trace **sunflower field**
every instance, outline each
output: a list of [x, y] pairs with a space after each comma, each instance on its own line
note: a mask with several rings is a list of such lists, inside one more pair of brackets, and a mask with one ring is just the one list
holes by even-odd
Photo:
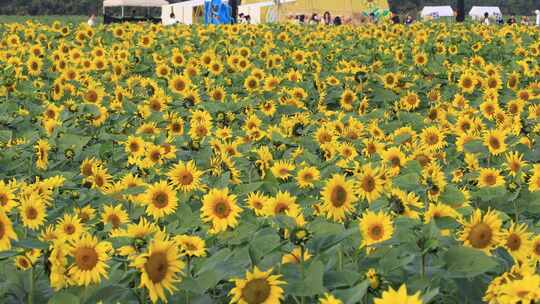
[[540, 28], [518, 26], [491, 27], [477, 24], [418, 23], [408, 27], [382, 23], [378, 25], [326, 27], [283, 24], [248, 26], [164, 26], [145, 24], [120, 24], [91, 28], [84, 25], [24, 23], [0, 24], [0, 303], [238, 303], [242, 304], [373, 303], [378, 304], [459, 303], [528, 304], [540, 301], [540, 79]]

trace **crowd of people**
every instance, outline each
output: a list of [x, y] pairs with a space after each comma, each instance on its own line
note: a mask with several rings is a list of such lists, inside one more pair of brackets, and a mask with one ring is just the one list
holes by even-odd
[[540, 10], [535, 10], [536, 20], [532, 21], [528, 16], [522, 16], [518, 23], [518, 21], [515, 15], [512, 15], [505, 21], [502, 15], [498, 14], [491, 16], [488, 12], [484, 13], [484, 17], [481, 22], [486, 25], [490, 25], [493, 23], [500, 25], [509, 24], [507, 25], [519, 24], [528, 26], [533, 25], [540, 26]]

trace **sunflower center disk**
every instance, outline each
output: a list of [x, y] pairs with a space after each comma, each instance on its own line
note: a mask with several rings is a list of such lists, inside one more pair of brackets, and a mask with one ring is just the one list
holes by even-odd
[[508, 238], [506, 244], [506, 245], [510, 250], [515, 251], [519, 249], [521, 245], [521, 240], [519, 236], [515, 234], [511, 234]]
[[154, 205], [159, 208], [163, 208], [167, 206], [168, 202], [168, 197], [166, 193], [160, 192], [154, 196]]
[[264, 303], [270, 295], [271, 288], [266, 279], [255, 279], [248, 282], [242, 291], [242, 298], [249, 304], [257, 304]]
[[347, 199], [347, 191], [343, 187], [338, 185], [339, 186], [334, 187], [331, 194], [331, 202], [334, 207], [340, 207], [344, 205]]
[[372, 226], [369, 232], [371, 238], [375, 240], [376, 240], [380, 239], [383, 235], [383, 231], [384, 231], [383, 227], [379, 225], [376, 225]]
[[470, 232], [469, 237], [468, 239], [472, 246], [476, 248], [486, 248], [491, 242], [493, 233], [491, 228], [488, 224], [484, 223], [479, 223], [472, 228]]
[[77, 250], [75, 254], [75, 260], [78, 267], [80, 269], [84, 271], [88, 270], [92, 270], [94, 268], [98, 261], [98, 256], [96, 251], [92, 248], [86, 247], [82, 247]]
[[75, 228], [72, 224], [69, 224], [65, 226], [64, 230], [66, 233], [66, 234], [70, 235], [74, 233], [76, 229]]
[[366, 176], [363, 180], [362, 184], [362, 188], [367, 192], [372, 192], [375, 188], [375, 180], [370, 176]]
[[31, 207], [26, 210], [26, 215], [28, 219], [32, 220], [37, 218], [38, 213], [36, 209], [32, 207]]
[[190, 185], [193, 181], [194, 179], [191, 173], [187, 172], [184, 172], [180, 174], [179, 179], [181, 184], [186, 185]]
[[150, 279], [154, 283], [158, 283], [162, 281], [165, 277], [167, 273], [168, 268], [167, 257], [164, 252], [157, 252], [152, 254], [151, 254], [146, 263], [144, 267]]
[[220, 218], [225, 218], [230, 214], [231, 210], [228, 203], [224, 201], [220, 201], [215, 204], [214, 209], [215, 214]]

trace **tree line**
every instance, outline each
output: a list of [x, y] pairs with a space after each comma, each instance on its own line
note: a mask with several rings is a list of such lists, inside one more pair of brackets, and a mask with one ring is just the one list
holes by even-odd
[[[0, 0], [0, 15], [87, 15], [93, 13], [100, 13], [103, 0]], [[474, 5], [499, 6], [504, 14], [527, 15], [533, 15], [533, 11], [540, 8], [540, 0], [490, 0], [466, 1], [466, 12]], [[452, 5], [455, 10], [456, 0], [389, 0], [389, 4], [392, 10], [400, 14], [414, 14], [427, 5]], [[180, 2], [183, 0], [172, 0], [168, 2]], [[366, 1], [364, 0], [354, 0], [357, 1]]]

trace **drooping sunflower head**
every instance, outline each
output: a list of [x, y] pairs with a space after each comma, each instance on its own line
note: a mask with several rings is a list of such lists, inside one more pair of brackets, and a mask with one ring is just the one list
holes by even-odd
[[180, 258], [178, 250], [178, 246], [176, 242], [162, 235], [158, 235], [150, 244], [146, 252], [136, 257], [132, 263], [141, 273], [141, 287], [148, 289], [150, 298], [155, 304], [159, 299], [166, 301], [165, 289], [171, 293], [176, 290], [175, 284], [181, 280], [179, 276], [181, 274], [185, 264]]

